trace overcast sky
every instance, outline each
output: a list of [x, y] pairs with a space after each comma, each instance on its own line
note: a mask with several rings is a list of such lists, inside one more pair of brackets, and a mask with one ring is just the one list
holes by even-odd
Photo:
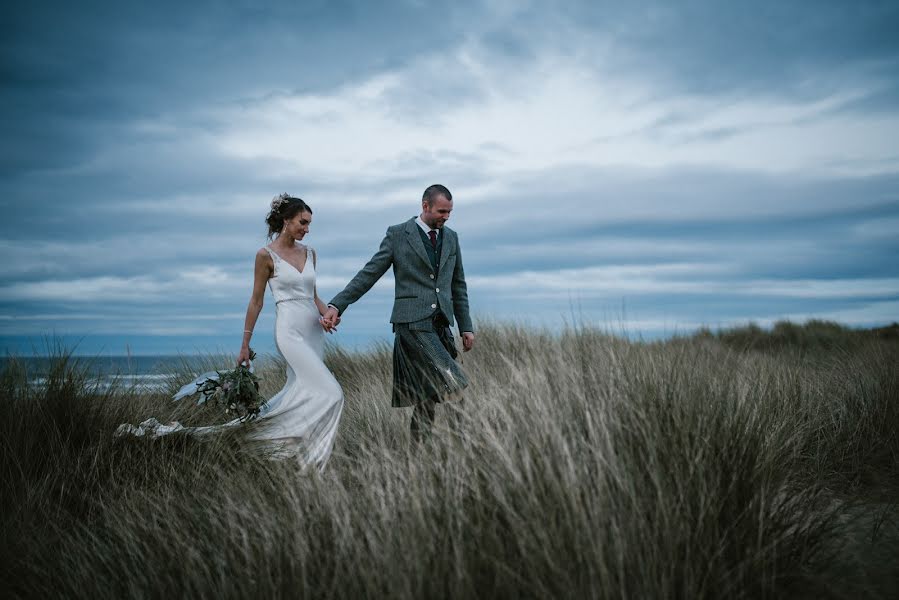
[[[143, 354], [238, 349], [251, 286], [254, 252], [266, 242], [264, 218], [272, 196], [284, 191], [304, 198], [316, 211], [308, 243], [319, 251], [319, 293], [327, 302], [373, 254], [387, 227], [417, 214], [423, 188], [442, 182], [455, 194], [451, 225], [460, 236], [474, 316], [556, 326], [576, 319], [653, 338], [708, 327], [818, 318], [866, 327], [899, 319], [899, 2], [863, 2], [422, 2], [397, 2], [19, 2], [0, 21], [0, 205], [0, 345], [8, 352], [30, 352], [51, 335], [78, 346], [78, 353]], [[347, 312], [335, 342], [355, 348], [388, 337], [392, 282], [389, 277]], [[273, 349], [274, 304], [268, 296], [253, 345], [264, 352]]]

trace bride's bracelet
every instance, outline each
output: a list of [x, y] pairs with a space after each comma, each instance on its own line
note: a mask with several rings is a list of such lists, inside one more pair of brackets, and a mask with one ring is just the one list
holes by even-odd
[[252, 335], [253, 331], [251, 330], [244, 330], [244, 333], [248, 333]]

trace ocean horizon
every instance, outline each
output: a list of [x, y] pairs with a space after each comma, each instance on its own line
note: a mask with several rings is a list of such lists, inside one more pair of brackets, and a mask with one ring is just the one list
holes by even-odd
[[[160, 355], [69, 355], [69, 359], [87, 374], [89, 385], [98, 391], [106, 391], [115, 385], [141, 392], [154, 392], [164, 390], [179, 373], [189, 372], [197, 375], [210, 370], [224, 370], [232, 367], [231, 358], [225, 355], [207, 354], [186, 355], [182, 354], [164, 354]], [[59, 355], [9, 356], [0, 358], [0, 372], [6, 371], [9, 364], [14, 361], [19, 363], [24, 367], [29, 385], [40, 386], [47, 383], [51, 367], [62, 357]], [[266, 359], [265, 354], [259, 358]], [[215, 359], [220, 356], [221, 362]]]

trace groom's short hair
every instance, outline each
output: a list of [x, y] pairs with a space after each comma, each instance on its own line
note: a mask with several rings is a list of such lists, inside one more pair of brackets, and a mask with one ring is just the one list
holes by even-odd
[[437, 196], [443, 195], [447, 200], [452, 201], [452, 195], [448, 189], [444, 186], [439, 184], [435, 184], [427, 187], [423, 194], [422, 201], [427, 203], [429, 207], [432, 206], [436, 200]]

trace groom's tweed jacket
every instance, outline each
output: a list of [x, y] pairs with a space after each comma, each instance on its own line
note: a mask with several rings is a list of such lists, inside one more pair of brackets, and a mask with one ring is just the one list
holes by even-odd
[[425, 320], [438, 310], [443, 313], [450, 325], [454, 325], [454, 317], [458, 323], [460, 332], [474, 332], [469, 312], [467, 289], [457, 235], [454, 231], [444, 226], [441, 232], [442, 242], [438, 269], [435, 273], [422, 239], [416, 219], [412, 218], [406, 222], [389, 227], [379, 249], [371, 259], [330, 303], [342, 313], [368, 291], [392, 265], [395, 279], [395, 298], [390, 323], [411, 323]]

